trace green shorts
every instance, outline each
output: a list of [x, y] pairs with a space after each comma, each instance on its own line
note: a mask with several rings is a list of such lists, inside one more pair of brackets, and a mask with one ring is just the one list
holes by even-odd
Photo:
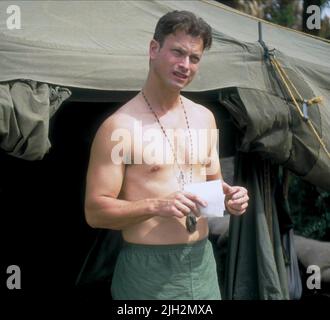
[[157, 299], [166, 300], [220, 300], [221, 298], [217, 274], [216, 265], [212, 246], [208, 238], [191, 244], [165, 245], [152, 245], [134, 244], [125, 242], [117, 260], [112, 281], [111, 291], [113, 299], [118, 300], [153, 300]]

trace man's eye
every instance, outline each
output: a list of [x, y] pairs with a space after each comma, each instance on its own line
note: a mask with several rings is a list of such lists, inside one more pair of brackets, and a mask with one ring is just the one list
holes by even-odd
[[196, 64], [200, 61], [200, 58], [193, 56], [194, 57], [190, 57], [190, 59], [191, 63]]

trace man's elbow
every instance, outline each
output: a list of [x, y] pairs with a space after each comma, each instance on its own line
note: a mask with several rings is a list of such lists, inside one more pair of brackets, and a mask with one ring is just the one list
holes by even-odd
[[84, 210], [86, 223], [91, 227], [94, 228], [103, 228], [115, 230], [121, 230], [120, 226], [117, 226], [117, 225], [114, 220], [111, 216], [109, 208], [108, 207], [106, 211], [99, 202], [94, 200], [94, 201], [88, 200], [90, 201], [85, 201], [85, 203]]
[[101, 224], [104, 219], [102, 219], [102, 207], [100, 202], [98, 198], [89, 197], [85, 199], [84, 210], [85, 216], [85, 220], [88, 225], [93, 228], [103, 228], [105, 227]]
[[97, 222], [97, 220], [95, 216], [95, 211], [90, 204], [86, 202], [84, 207], [85, 219], [86, 223], [91, 227], [94, 228], [98, 228], [99, 226]]

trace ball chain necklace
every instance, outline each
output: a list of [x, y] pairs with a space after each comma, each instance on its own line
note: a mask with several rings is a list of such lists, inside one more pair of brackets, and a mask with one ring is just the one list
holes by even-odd
[[[180, 177], [176, 177], [182, 192], [184, 190], [185, 180], [185, 176], [181, 167], [178, 162], [177, 155], [165, 130], [159, 118], [151, 106], [142, 89], [141, 91], [142, 95], [151, 112], [152, 112], [162, 131], [171, 149], [174, 159], [174, 161], [178, 168], [180, 173]], [[183, 109], [187, 128], [189, 133], [190, 143], [190, 183], [192, 183], [192, 162], [193, 150], [192, 137], [189, 123], [187, 115], [181, 96], [180, 97], [180, 102]], [[186, 227], [189, 232], [193, 233], [196, 229], [197, 220], [195, 215], [191, 212], [189, 212], [186, 217]]]

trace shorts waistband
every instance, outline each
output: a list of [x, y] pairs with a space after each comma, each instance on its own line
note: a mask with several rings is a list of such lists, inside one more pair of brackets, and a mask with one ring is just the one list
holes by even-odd
[[176, 252], [189, 250], [194, 249], [194, 250], [203, 249], [207, 243], [208, 239], [208, 237], [204, 238], [204, 239], [189, 243], [169, 244], [154, 244], [156, 245], [150, 244], [140, 244], [128, 242], [124, 240], [123, 244], [123, 248], [128, 249], [132, 249], [136, 251], [152, 253], [152, 252], [156, 253], [167, 252]]

